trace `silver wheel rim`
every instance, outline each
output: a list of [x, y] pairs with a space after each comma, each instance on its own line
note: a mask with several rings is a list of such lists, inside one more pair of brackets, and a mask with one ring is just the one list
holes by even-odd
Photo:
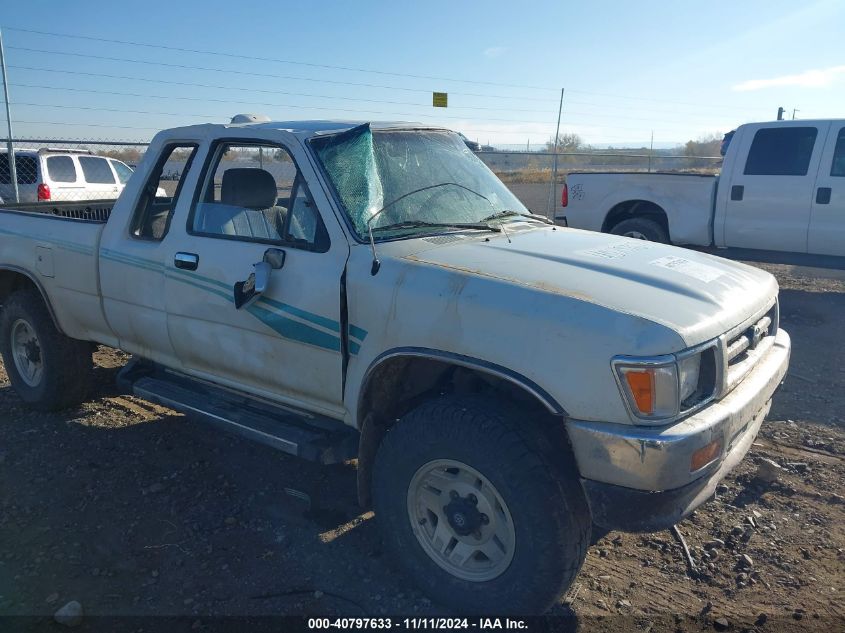
[[34, 330], [28, 322], [22, 319], [18, 319], [13, 324], [11, 330], [11, 350], [17, 372], [21, 379], [30, 387], [35, 387], [40, 384], [43, 374], [43, 359], [39, 340]]
[[623, 236], [636, 239], [645, 240], [649, 239], [642, 233], [638, 231], [632, 230], [624, 233], [623, 232]]
[[407, 509], [413, 532], [426, 554], [439, 566], [454, 576], [466, 580], [478, 582], [489, 581], [503, 574], [512, 561], [515, 547], [515, 534], [513, 521], [505, 501], [488, 479], [473, 468], [459, 461], [442, 459], [429, 462], [418, 469], [411, 481], [407, 497]]

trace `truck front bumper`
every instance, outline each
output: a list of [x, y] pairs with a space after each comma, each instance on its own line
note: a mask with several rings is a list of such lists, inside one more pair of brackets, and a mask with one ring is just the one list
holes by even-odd
[[[593, 516], [593, 522], [605, 528], [634, 532], [654, 531], [666, 528], [680, 521], [713, 495], [717, 484], [741, 461], [750, 448], [771, 405], [771, 398], [785, 377], [790, 355], [790, 338], [785, 331], [779, 329], [773, 344], [748, 375], [725, 397], [683, 420], [663, 427], [646, 427], [574, 420], [567, 420], [567, 428], [586, 496]], [[716, 459], [695, 471], [690, 470], [693, 454], [715, 441], [721, 442], [721, 452]]]

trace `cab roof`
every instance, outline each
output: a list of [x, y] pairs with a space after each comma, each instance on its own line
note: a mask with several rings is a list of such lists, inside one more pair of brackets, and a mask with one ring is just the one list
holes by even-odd
[[406, 121], [318, 120], [304, 120], [300, 121], [275, 121], [219, 124], [213, 123], [170, 129], [171, 134], [177, 130], [184, 131], [202, 129], [207, 136], [214, 136], [214, 129], [225, 130], [239, 129], [260, 130], [275, 130], [287, 132], [304, 139], [327, 134], [335, 134], [367, 123], [375, 130], [406, 129], [421, 129], [444, 130], [442, 126]]

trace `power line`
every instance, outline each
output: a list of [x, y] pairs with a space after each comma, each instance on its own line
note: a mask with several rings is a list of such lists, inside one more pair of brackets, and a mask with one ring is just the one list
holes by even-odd
[[[279, 94], [283, 95], [374, 103], [381, 103], [429, 107], [428, 103], [401, 101], [395, 101], [380, 99], [370, 99], [332, 95], [325, 95], [309, 93], [302, 93], [286, 91], [236, 87], [230, 85], [208, 84], [157, 79], [120, 75], [79, 71], [71, 71], [39, 67], [8, 65], [8, 68], [56, 73], [64, 75], [68, 74], [103, 78], [116, 79], [190, 87], [195, 87], [230, 90], [236, 90], [240, 92], [254, 92], [266, 94]], [[503, 108], [476, 106], [461, 106], [449, 105], [450, 109], [489, 110], [499, 111]], [[508, 107], [507, 111], [543, 114], [549, 114], [545, 111], [539, 110], [521, 109]]]
[[[9, 46], [5, 48], [29, 52], [42, 53], [60, 56], [70, 56], [126, 63], [131, 63], [182, 69], [187, 70], [226, 73], [265, 78], [301, 81], [382, 89], [431, 94], [431, 90], [426, 89], [389, 86], [384, 85], [296, 76], [252, 72], [239, 70], [204, 67], [136, 59], [69, 52], [14, 46]], [[450, 94], [487, 98], [549, 102], [554, 102], [554, 99], [460, 92], [454, 92]]]
[[[435, 118], [436, 119], [466, 120], [466, 117], [441, 114], [435, 115], [427, 114], [364, 109], [330, 107], [301, 104], [275, 103], [221, 99], [206, 97], [190, 97], [171, 95], [156, 95], [136, 93], [31, 84], [16, 82], [10, 85], [17, 87], [129, 97], [207, 102], [252, 106], [345, 112], [356, 114], [374, 114], [390, 116]], [[654, 119], [621, 115], [587, 113], [570, 110], [569, 114], [579, 116], [597, 116], [603, 118], [643, 121], [653, 123]], [[569, 119], [568, 124], [635, 130], [642, 129], [625, 126], [613, 126], [598, 122], [580, 121]], [[524, 124], [536, 124], [541, 122], [534, 120], [522, 120], [498, 118], [473, 118], [478, 121]], [[159, 114], [186, 116], [186, 113], [161, 113], [130, 110], [106, 110], [115, 112]], [[52, 107], [50, 104], [30, 103], [17, 103], [21, 105]], [[685, 122], [679, 120], [663, 119], [662, 123], [672, 122], [684, 125]], [[191, 115], [209, 118], [219, 118], [219, 115], [204, 115], [191, 113]]]
[[[222, 57], [289, 64], [328, 69], [377, 74], [380, 75], [453, 82], [501, 87], [553, 91], [558, 89], [548, 87], [459, 79], [435, 76], [420, 75], [324, 64], [247, 55], [208, 50], [179, 47], [71, 34], [7, 27], [8, 30], [60, 37], [135, 46], [179, 52], [213, 55]], [[572, 93], [646, 102], [736, 110], [768, 110], [761, 107], [748, 108], [744, 107], [676, 101], [571, 89]], [[350, 84], [355, 85], [393, 89], [404, 89], [391, 86], [375, 86], [368, 84]], [[316, 81], [329, 81], [307, 78], [281, 77], [283, 78]], [[495, 96], [493, 95], [474, 95], [470, 93], [452, 93], [474, 96]], [[55, 51], [40, 51], [36, 49], [28, 49], [34, 52], [57, 52]], [[544, 101], [556, 101], [553, 99], [538, 99]], [[196, 68], [202, 70], [216, 70], [218, 69]], [[416, 90], [429, 93], [431, 91], [430, 90]], [[67, 54], [82, 55], [78, 53], [64, 53]], [[137, 60], [118, 60], [122, 61], [139, 61]], [[219, 71], [223, 72], [237, 72], [235, 71]]]
[[[36, 71], [123, 80], [170, 85], [228, 90], [236, 90], [240, 92], [253, 92], [265, 94], [275, 94], [323, 99], [410, 106], [429, 107], [429, 104], [413, 101], [399, 101], [380, 99], [369, 99], [365, 98], [274, 90], [234, 87], [230, 85], [212, 84], [156, 79], [126, 75], [117, 75], [79, 71], [70, 71], [40, 67], [13, 65], [7, 65], [8, 68], [23, 70]], [[652, 107], [640, 108], [623, 105], [608, 105], [570, 99], [567, 103], [604, 108], [619, 109], [626, 111], [636, 110], [651, 112], [677, 112], [674, 110], [656, 110]], [[449, 109], [491, 111], [502, 111], [501, 107], [449, 105]], [[526, 109], [507, 107], [508, 112], [519, 112], [545, 115], [549, 113], [544, 110]], [[712, 118], [711, 115], [684, 113], [688, 116], [699, 118]], [[637, 118], [633, 117], [588, 113], [597, 116], [613, 116], [617, 118]], [[637, 119], [650, 121], [655, 119], [641, 118]]]
[[558, 90], [546, 87], [451, 78], [439, 76], [420, 75], [334, 65], [313, 63], [296, 60], [292, 60], [254, 56], [218, 51], [188, 48], [123, 40], [111, 39], [74, 34], [51, 32], [20, 28], [6, 27], [7, 30], [51, 36], [142, 47], [179, 52], [184, 52], [255, 61], [279, 63], [317, 68], [367, 73], [389, 76], [462, 83], [479, 85], [538, 90]]

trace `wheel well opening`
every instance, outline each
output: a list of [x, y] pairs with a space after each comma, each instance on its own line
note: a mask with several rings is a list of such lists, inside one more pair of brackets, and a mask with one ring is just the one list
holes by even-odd
[[533, 393], [506, 379], [485, 371], [434, 359], [401, 356], [385, 360], [369, 375], [359, 400], [358, 417], [361, 434], [358, 458], [358, 494], [360, 505], [369, 508], [371, 501], [370, 493], [372, 466], [379, 446], [387, 431], [407, 413], [427, 399], [449, 395], [480, 395], [517, 404], [526, 416], [542, 422], [541, 426], [548, 429], [549, 438], [558, 450], [571, 451], [561, 415], [553, 414]]
[[26, 288], [30, 288], [40, 292], [36, 284], [30, 278], [23, 274], [15, 271], [5, 270], [0, 270], [0, 306], [3, 305], [11, 294], [19, 290]]
[[19, 290], [28, 289], [34, 290], [41, 298], [44, 302], [52, 320], [57, 329], [61, 330], [50, 305], [41, 289], [35, 281], [27, 275], [21, 272], [14, 270], [0, 270], [0, 310], [11, 295]]
[[604, 221], [602, 228], [602, 232], [609, 232], [618, 224], [624, 220], [635, 218], [646, 218], [656, 221], [669, 235], [668, 218], [666, 212], [659, 206], [652, 202], [644, 200], [630, 200], [615, 205], [608, 213]]

